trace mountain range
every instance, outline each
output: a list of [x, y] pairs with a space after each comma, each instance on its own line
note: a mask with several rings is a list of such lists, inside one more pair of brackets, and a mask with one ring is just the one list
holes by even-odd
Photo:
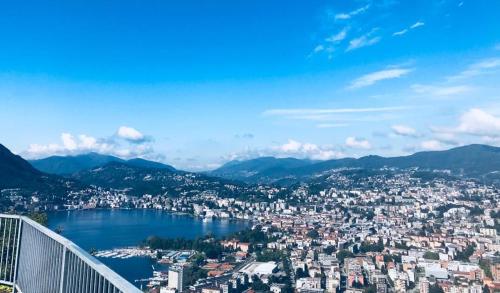
[[307, 181], [333, 169], [350, 169], [379, 170], [383, 168], [405, 169], [416, 168], [423, 171], [448, 170], [454, 176], [473, 178], [489, 183], [500, 184], [500, 148], [486, 145], [469, 145], [442, 151], [419, 152], [408, 156], [390, 157], [370, 156], [322, 161], [303, 160], [294, 158], [283, 158], [265, 157], [243, 161], [232, 161], [215, 170], [203, 174], [180, 171], [168, 165], [142, 159], [124, 160], [116, 157], [91, 153], [83, 155], [62, 157], [56, 156], [28, 162], [21, 157], [10, 152], [7, 148], [0, 144], [0, 189], [19, 188], [25, 189], [29, 192], [46, 192], [52, 194], [63, 194], [72, 188], [93, 185], [102, 187], [134, 190], [133, 194], [148, 193], [161, 193], [166, 192], [179, 194], [193, 190], [202, 191], [210, 186], [220, 188], [228, 182], [240, 181], [251, 184], [258, 183], [274, 183], [284, 185]]
[[52, 156], [41, 159], [28, 161], [30, 164], [37, 169], [45, 173], [67, 176], [81, 171], [90, 169], [106, 165], [106, 164], [114, 162], [141, 168], [162, 169], [173, 171], [176, 169], [172, 166], [157, 162], [138, 158], [128, 160], [124, 160], [120, 158], [108, 155], [104, 155], [92, 152], [93, 153], [84, 154], [73, 156]]
[[399, 169], [416, 168], [427, 170], [448, 170], [455, 175], [486, 180], [496, 182], [500, 180], [500, 148], [486, 145], [473, 144], [442, 151], [434, 151], [418, 152], [409, 156], [385, 157], [371, 155], [359, 158], [348, 158], [319, 161], [302, 160], [287, 158], [280, 159], [271, 157], [242, 161], [232, 161], [209, 173], [213, 176], [218, 176], [230, 179], [243, 181], [248, 183], [267, 182], [281, 182], [300, 181], [317, 174], [334, 169], [345, 168], [378, 169], [386, 167]]

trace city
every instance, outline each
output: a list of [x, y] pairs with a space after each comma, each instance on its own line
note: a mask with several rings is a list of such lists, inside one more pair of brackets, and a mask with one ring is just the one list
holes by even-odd
[[304, 1], [262, 0], [140, 0], [0, 1], [0, 293], [500, 293], [500, 31], [500, 1], [491, 0], [326, 0]]
[[[481, 183], [477, 180], [453, 176], [450, 170], [399, 169], [385, 167], [377, 170], [364, 171], [358, 168], [333, 169], [314, 176], [309, 180], [286, 186], [271, 184], [246, 184], [238, 182], [214, 184], [214, 178], [168, 170], [169, 174], [179, 182], [178, 194], [172, 195], [162, 189], [161, 193], [136, 195], [130, 190], [96, 187], [90, 187], [69, 193], [66, 202], [60, 204], [46, 203], [36, 196], [26, 198], [18, 194], [18, 189], [2, 189], [3, 197], [13, 203], [9, 208], [12, 212], [19, 210], [46, 211], [51, 210], [134, 209], [152, 209], [192, 216], [207, 221], [233, 220], [248, 221], [250, 226], [244, 230], [220, 238], [212, 235], [201, 235], [197, 240], [149, 238], [135, 248], [92, 252], [98, 258], [147, 257], [170, 267], [146, 279], [148, 292], [249, 292], [253, 291], [292, 292], [481, 292], [500, 290], [500, 246], [498, 233], [500, 228], [500, 192], [498, 185]], [[142, 181], [154, 183], [156, 169], [140, 169]]]

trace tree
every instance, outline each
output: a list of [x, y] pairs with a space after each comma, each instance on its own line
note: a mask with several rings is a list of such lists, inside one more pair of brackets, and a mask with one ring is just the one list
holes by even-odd
[[435, 284], [429, 287], [429, 293], [444, 293], [444, 291], [436, 282]]
[[426, 251], [423, 256], [425, 258], [423, 259], [439, 260], [439, 254], [434, 252], [428, 251]]
[[47, 226], [48, 224], [48, 217], [46, 213], [38, 212], [34, 212], [29, 215], [30, 218], [36, 222], [44, 226]]
[[485, 259], [481, 259], [479, 262], [479, 265], [484, 272], [487, 277], [492, 278], [493, 278], [490, 266], [491, 265], [490, 261]]
[[474, 253], [475, 249], [475, 245], [473, 244], [469, 245], [468, 245], [466, 249], [463, 251], [459, 251], [456, 256], [456, 259], [460, 261], [468, 262], [469, 261], [469, 257]]
[[337, 250], [336, 249], [334, 246], [330, 245], [325, 248], [323, 250], [324, 253], [330, 255]]
[[269, 286], [263, 283], [261, 279], [255, 275], [252, 278], [252, 284], [251, 286], [254, 291], [262, 291], [269, 292]]
[[354, 256], [355, 255], [351, 252], [347, 250], [340, 250], [337, 254], [337, 258], [339, 259], [340, 263], [343, 263], [345, 258], [350, 258]]
[[376, 285], [375, 284], [371, 284], [370, 286], [365, 289], [364, 288], [364, 293], [376, 293], [377, 291]]
[[299, 268], [296, 270], [296, 276], [297, 280], [299, 278], [309, 277], [309, 273], [307, 265], [305, 265], [305, 269]]
[[307, 236], [313, 239], [317, 239], [319, 236], [319, 235], [318, 231], [313, 229], [314, 230], [311, 230], [307, 232]]

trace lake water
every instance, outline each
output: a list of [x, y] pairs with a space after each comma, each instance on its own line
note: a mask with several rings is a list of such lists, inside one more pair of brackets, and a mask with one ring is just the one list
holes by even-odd
[[[154, 210], [83, 210], [81, 211], [70, 211], [49, 213], [49, 225], [51, 229], [61, 228], [63, 236], [69, 239], [87, 251], [94, 249], [99, 250], [135, 246], [148, 237], [154, 235], [169, 238], [183, 237], [191, 239], [209, 234], [221, 236], [245, 229], [250, 224], [244, 221], [222, 220], [216, 220], [204, 222], [200, 219], [184, 215], [180, 215]], [[131, 282], [140, 279], [151, 277], [153, 262], [147, 258], [134, 258], [124, 259], [98, 258], [104, 263]], [[138, 286], [138, 283], [133, 283]]]

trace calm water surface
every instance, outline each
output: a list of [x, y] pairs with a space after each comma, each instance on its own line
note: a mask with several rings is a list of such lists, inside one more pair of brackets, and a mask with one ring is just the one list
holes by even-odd
[[[49, 225], [50, 229], [62, 228], [61, 234], [86, 250], [96, 249], [101, 250], [131, 246], [135, 246], [148, 237], [154, 235], [171, 238], [179, 237], [194, 238], [208, 234], [213, 234], [217, 236], [221, 236], [242, 230], [250, 224], [248, 222], [240, 221], [218, 220], [204, 222], [200, 219], [182, 215], [178, 215], [156, 210], [84, 210], [82, 211], [70, 211], [49, 213]], [[153, 262], [147, 258], [132, 258], [124, 259], [100, 258], [100, 260], [132, 283], [136, 280], [151, 277]]]

